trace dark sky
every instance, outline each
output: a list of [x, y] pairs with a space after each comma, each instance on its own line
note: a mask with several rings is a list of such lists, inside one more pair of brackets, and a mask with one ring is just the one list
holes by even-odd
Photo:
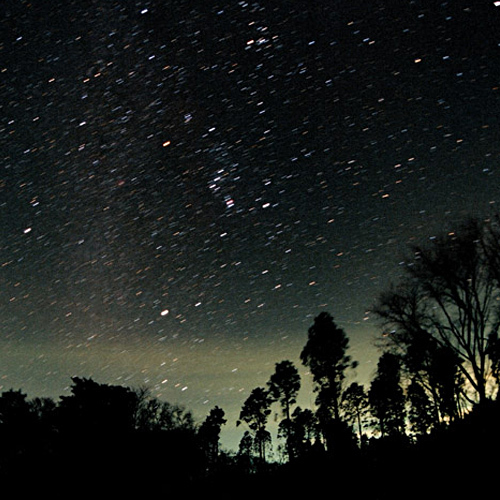
[[439, 233], [455, 230], [459, 222], [471, 215], [487, 216], [499, 201], [500, 9], [493, 1], [311, 0], [253, 1], [44, 1], [4, 0], [0, 6], [0, 373], [2, 389], [20, 388], [30, 396], [59, 396], [69, 389], [71, 375], [91, 376], [98, 382], [150, 387], [155, 395], [187, 406], [203, 418], [216, 403], [234, 420], [250, 390], [266, 383], [277, 361], [297, 359], [315, 315], [326, 309], [351, 338], [351, 355], [361, 363], [358, 376], [370, 374], [379, 355], [372, 345], [380, 330], [367, 312], [376, 296], [395, 278], [409, 243], [422, 243]]

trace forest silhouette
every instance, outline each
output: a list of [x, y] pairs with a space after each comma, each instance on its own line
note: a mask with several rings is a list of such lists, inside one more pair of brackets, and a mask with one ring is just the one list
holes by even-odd
[[[0, 395], [0, 484], [18, 494], [33, 492], [65, 495], [107, 493], [117, 496], [134, 493], [162, 495], [195, 493], [244, 494], [348, 495], [352, 498], [464, 498], [495, 493], [498, 466], [500, 401], [498, 395], [500, 376], [500, 224], [497, 216], [484, 221], [468, 220], [457, 232], [440, 235], [427, 245], [412, 247], [403, 265], [404, 278], [381, 293], [372, 310], [381, 320], [380, 355], [376, 370], [367, 387], [350, 379], [358, 363], [349, 356], [349, 337], [328, 312], [319, 313], [310, 328], [299, 359], [312, 377], [315, 400], [314, 409], [296, 405], [302, 382], [297, 367], [289, 359], [278, 362], [266, 385], [253, 389], [242, 406], [237, 424], [244, 429], [238, 450], [221, 449], [220, 433], [227, 420], [223, 409], [215, 406], [200, 423], [187, 408], [152, 397], [148, 389], [102, 384], [90, 378], [73, 377], [70, 393], [58, 398], [30, 398], [20, 390], [9, 389]], [[268, 429], [273, 406], [281, 410], [276, 447]]]

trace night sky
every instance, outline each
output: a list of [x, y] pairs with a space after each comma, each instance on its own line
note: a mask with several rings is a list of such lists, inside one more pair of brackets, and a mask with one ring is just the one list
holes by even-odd
[[231, 427], [251, 390], [266, 383], [277, 361], [297, 359], [307, 339], [307, 330], [318, 313], [328, 310], [351, 339], [350, 354], [361, 363], [356, 377], [370, 377], [379, 355], [373, 344], [381, 330], [368, 311], [377, 295], [397, 278], [408, 244], [424, 242], [439, 233], [451, 231], [468, 215], [487, 216], [500, 201], [500, 8], [494, 1], [312, 0], [251, 1], [3, 0], [0, 5], [0, 389], [21, 389], [30, 396], [59, 396], [68, 392], [72, 375], [92, 377], [98, 382], [150, 388], [154, 396], [186, 406], [202, 419], [215, 404], [225, 409]]

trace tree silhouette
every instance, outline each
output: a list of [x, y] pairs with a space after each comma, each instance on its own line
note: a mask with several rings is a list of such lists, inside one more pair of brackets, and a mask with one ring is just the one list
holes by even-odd
[[331, 420], [340, 422], [340, 406], [346, 369], [357, 366], [346, 353], [349, 346], [349, 341], [344, 331], [336, 325], [331, 315], [323, 311], [315, 319], [313, 324], [308, 331], [308, 339], [300, 355], [301, 362], [310, 369], [315, 385], [314, 389], [318, 394], [317, 399], [319, 420], [328, 444], [333, 438], [330, 433], [332, 427]]
[[[404, 373], [410, 383], [418, 384], [420, 389], [426, 392], [426, 397], [430, 404], [429, 411], [433, 418], [432, 425], [436, 425], [445, 419], [454, 418], [459, 414], [460, 398], [463, 381], [459, 367], [460, 360], [454, 351], [448, 347], [441, 345], [424, 330], [415, 335], [395, 335], [390, 337], [391, 346], [398, 353], [404, 369]], [[423, 426], [427, 425], [424, 421]]]
[[244, 432], [244, 433], [239, 443], [237, 457], [238, 464], [244, 471], [248, 472], [252, 472], [253, 462], [253, 458], [254, 440], [252, 436], [248, 430]]
[[241, 425], [241, 422], [245, 422], [253, 433], [255, 442], [258, 449], [259, 457], [261, 463], [265, 463], [265, 455], [266, 443], [268, 443], [270, 435], [266, 428], [268, 418], [271, 411], [270, 406], [272, 402], [268, 392], [263, 387], [256, 387], [251, 393], [244, 403], [242, 407], [237, 425]]
[[389, 352], [383, 353], [378, 362], [376, 376], [372, 381], [369, 389], [368, 396], [371, 411], [377, 421], [377, 426], [382, 436], [383, 437], [402, 434], [404, 430], [405, 414], [405, 399], [403, 390], [400, 384], [400, 362], [397, 356]]
[[219, 443], [221, 428], [227, 421], [225, 418], [225, 414], [223, 410], [216, 405], [210, 412], [209, 414], [201, 425], [198, 431], [198, 436], [201, 442], [201, 445], [210, 464], [216, 463], [219, 455]]
[[298, 458], [306, 456], [312, 450], [315, 443], [319, 442], [318, 423], [315, 414], [309, 409], [303, 409], [296, 407], [290, 419], [280, 422], [279, 433], [287, 439], [287, 451], [289, 458]]
[[435, 414], [433, 404], [427, 394], [426, 390], [415, 380], [413, 380], [408, 388], [407, 398], [410, 405], [408, 413], [408, 417], [411, 430], [418, 436], [426, 435], [432, 427], [436, 424]]
[[32, 420], [32, 414], [30, 405], [27, 399], [27, 395], [18, 390], [10, 390], [3, 392], [0, 398], [0, 423], [4, 426], [12, 429], [13, 428], [25, 426]]
[[452, 420], [456, 418], [460, 415], [460, 407], [461, 395], [464, 393], [463, 388], [463, 376], [460, 367], [460, 359], [454, 351], [446, 346], [439, 346], [433, 353], [429, 370], [429, 381], [430, 385], [438, 396], [439, 410], [440, 416]]
[[292, 445], [290, 442], [290, 432], [286, 429], [291, 429], [290, 420], [291, 406], [296, 403], [296, 399], [300, 388], [300, 376], [297, 369], [291, 361], [285, 360], [275, 365], [275, 372], [271, 376], [267, 384], [270, 397], [273, 401], [278, 401], [281, 406], [285, 421], [281, 427], [286, 443], [287, 451], [289, 459], [293, 457]]
[[500, 383], [500, 340], [498, 336], [498, 332], [494, 331], [489, 334], [486, 352], [488, 356], [491, 361], [491, 367], [492, 375], [496, 381], [497, 389], [496, 398], [498, 398]]
[[193, 433], [195, 428], [192, 412], [179, 405], [173, 404], [167, 401], [162, 401], [155, 397], [152, 397], [149, 390], [145, 388], [140, 388], [135, 391], [137, 402], [134, 419], [136, 428], [143, 431], [160, 431], [185, 430]]
[[347, 421], [353, 422], [357, 425], [360, 447], [363, 443], [363, 421], [368, 411], [369, 404], [368, 401], [368, 397], [363, 386], [356, 382], [352, 382], [344, 392], [342, 398], [342, 410]]
[[30, 401], [31, 410], [38, 422], [42, 423], [46, 423], [48, 425], [54, 425], [54, 419], [56, 414], [57, 406], [56, 402], [52, 398], [46, 397], [36, 397]]
[[290, 418], [290, 410], [292, 405], [295, 404], [297, 395], [300, 389], [300, 376], [297, 369], [291, 361], [286, 360], [275, 364], [275, 371], [267, 383], [269, 394], [273, 401], [278, 401], [281, 405], [285, 417], [289, 420]]
[[125, 387], [98, 383], [91, 379], [72, 377], [71, 396], [62, 396], [59, 406], [59, 412], [63, 421], [81, 431], [115, 433], [119, 431], [132, 430], [135, 426], [135, 414], [137, 403], [136, 393]]
[[29, 453], [32, 447], [30, 442], [33, 438], [32, 429], [35, 422], [35, 419], [26, 395], [19, 390], [9, 390], [2, 393], [0, 400], [0, 471], [3, 469], [8, 470], [12, 469], [18, 462], [22, 462]]

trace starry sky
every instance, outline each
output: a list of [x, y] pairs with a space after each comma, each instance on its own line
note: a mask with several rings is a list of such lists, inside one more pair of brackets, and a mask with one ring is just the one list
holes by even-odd
[[297, 360], [315, 315], [329, 311], [351, 339], [351, 355], [361, 363], [357, 376], [370, 376], [379, 354], [372, 344], [381, 331], [368, 311], [377, 295], [396, 279], [408, 245], [454, 229], [466, 216], [490, 214], [500, 199], [498, 160], [500, 152], [500, 5], [492, 0], [314, 0], [205, 1], [141, 0], [3, 0], [0, 9], [0, 387], [21, 389], [30, 396], [59, 396], [68, 391], [71, 376], [91, 376], [98, 382], [149, 387], [154, 395], [186, 406], [202, 418], [217, 404], [234, 420], [251, 389], [265, 384], [279, 360]]

